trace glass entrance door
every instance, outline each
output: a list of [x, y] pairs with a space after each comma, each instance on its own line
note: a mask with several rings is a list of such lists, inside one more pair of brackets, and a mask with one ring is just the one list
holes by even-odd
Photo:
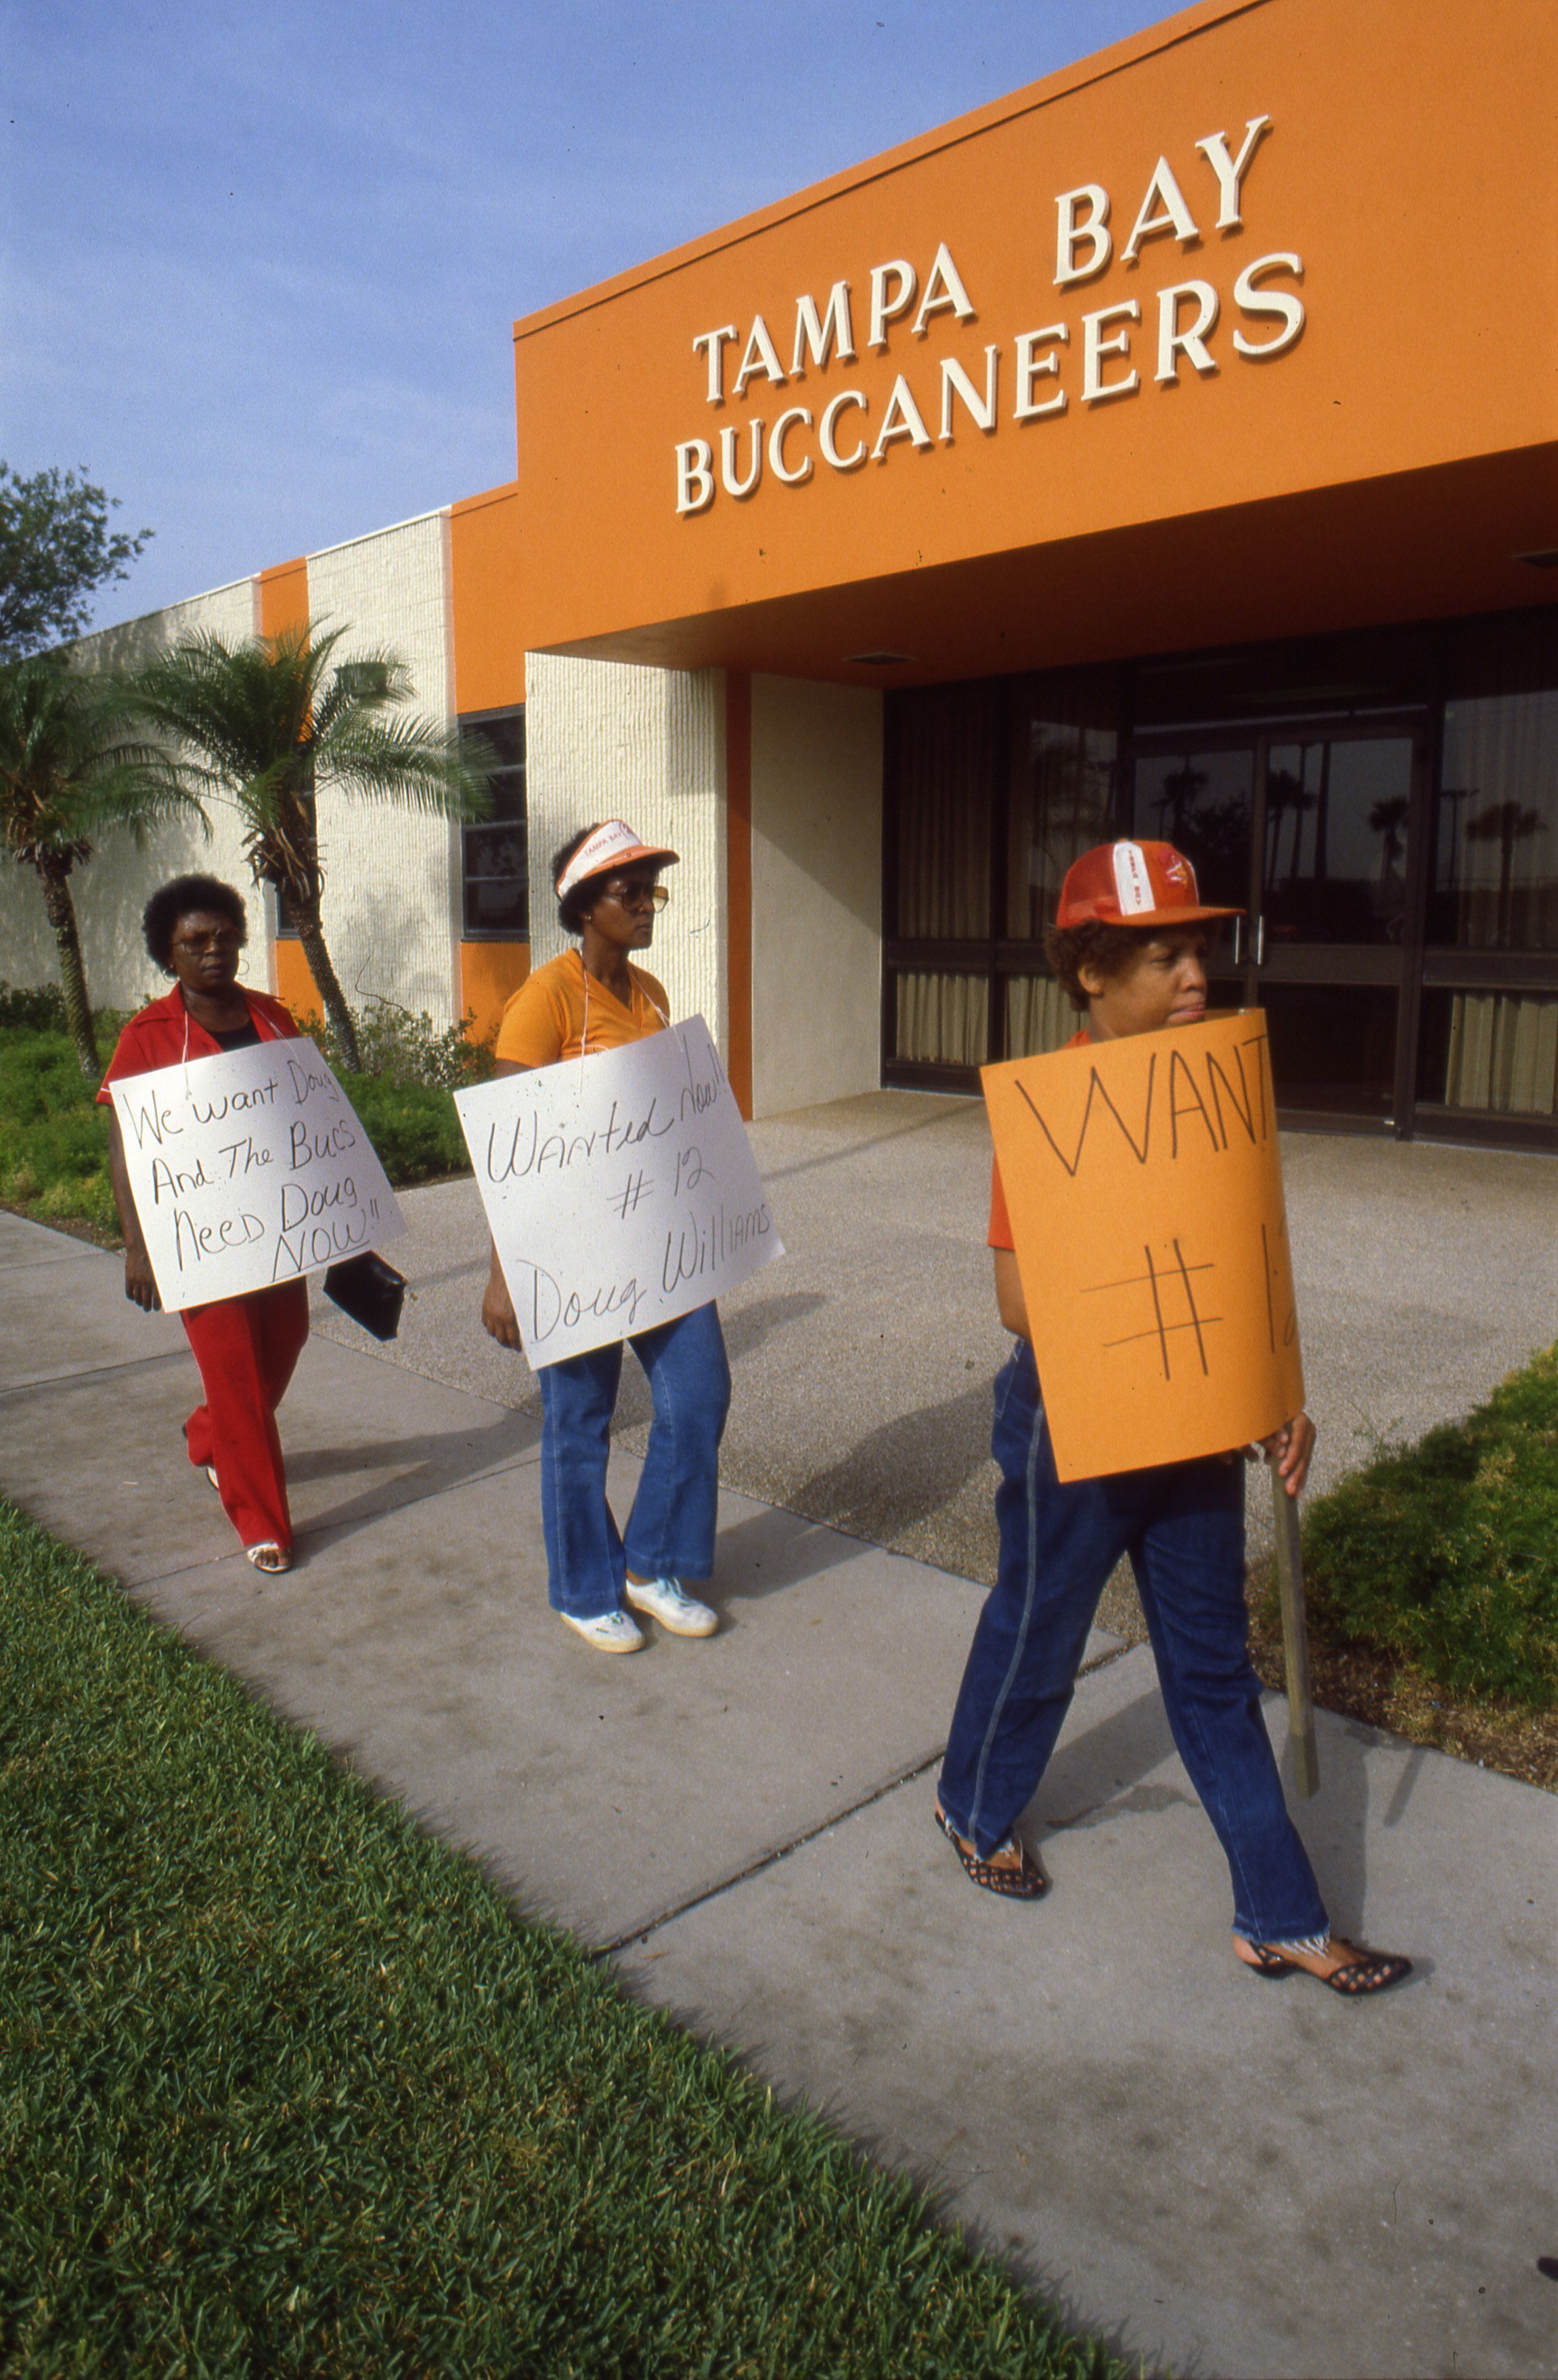
[[1262, 1005], [1270, 1019], [1273, 1072], [1280, 1103], [1288, 1115], [1401, 1128], [1410, 1113], [1412, 1002], [1404, 996], [1414, 929], [1412, 855], [1422, 799], [1421, 735], [1415, 723], [1348, 724], [1251, 731], [1229, 737], [1180, 737], [1137, 750], [1134, 771], [1134, 832], [1175, 843], [1193, 860], [1205, 900], [1242, 905], [1248, 913], [1223, 940], [1214, 962], [1212, 998]]

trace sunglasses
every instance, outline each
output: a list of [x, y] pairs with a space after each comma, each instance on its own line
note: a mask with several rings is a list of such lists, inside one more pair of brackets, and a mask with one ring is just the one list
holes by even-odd
[[608, 879], [601, 887], [600, 897], [614, 901], [620, 906], [626, 908], [651, 906], [657, 913], [664, 908], [670, 898], [669, 887], [662, 883], [651, 884], [634, 880]]

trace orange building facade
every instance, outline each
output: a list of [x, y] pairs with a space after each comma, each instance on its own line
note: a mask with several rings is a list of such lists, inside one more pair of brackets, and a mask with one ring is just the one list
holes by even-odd
[[[1056, 1045], [1073, 1023], [1044, 959], [1043, 929], [1069, 859], [1113, 834], [1168, 836], [1192, 854], [1206, 894], [1248, 913], [1216, 954], [1216, 997], [1268, 1010], [1280, 1098], [1291, 1122], [1558, 1149], [1558, 173], [1542, 106], [1558, 79], [1558, 19], [1545, 0], [1208, 0], [1138, 37], [517, 323], [517, 466], [514, 481], [85, 641], [110, 661], [200, 626], [271, 635], [322, 616], [349, 630], [341, 655], [391, 646], [408, 662], [421, 710], [479, 734], [498, 760], [492, 818], [462, 829], [318, 796], [325, 929], [347, 990], [488, 1033], [528, 969], [563, 946], [549, 891], [551, 854], [583, 823], [617, 812], [681, 854], [654, 958], [679, 1010], [707, 1016], [747, 1111], [765, 1114], [892, 1084], [969, 1091], [982, 1062]], [[219, 821], [215, 846], [124, 855], [115, 901], [81, 917], [98, 995], [128, 1003], [145, 988], [133, 927], [138, 869], [244, 862]], [[304, 1014], [316, 1005], [297, 943], [269, 893], [250, 963]]]
[[1530, 91], [1554, 87], [1558, 23], [1540, 0], [1510, 0], [1496, 26], [1462, 0], [1357, 8], [1345, 0], [1210, 0], [1141, 36], [516, 325], [518, 463], [513, 553], [535, 742], [553, 731], [551, 761], [532, 771], [532, 876], [552, 830], [610, 808], [625, 686], [647, 673], [706, 697], [716, 747], [700, 781], [661, 771], [655, 832], [712, 810], [721, 849], [704, 869], [721, 948], [717, 1005], [735, 1079], [759, 1111], [887, 1081], [968, 1087], [980, 1062], [1053, 1043], [1068, 1023], [1042, 961], [1041, 929], [1068, 857], [1106, 833], [1171, 833], [1248, 920], [1219, 954], [1222, 992], [1268, 1006], [1282, 1093], [1295, 1121], [1552, 1144], [1558, 1096], [1558, 426], [1552, 150]]

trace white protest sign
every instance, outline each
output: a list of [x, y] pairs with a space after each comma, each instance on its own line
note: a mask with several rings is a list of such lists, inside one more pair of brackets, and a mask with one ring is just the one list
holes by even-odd
[[486, 1214], [530, 1365], [536, 1369], [674, 1319], [729, 1290], [783, 1252], [742, 1119], [707, 1026], [699, 1017], [627, 1045], [455, 1093]]
[[132, 1195], [163, 1305], [170, 1311], [250, 1293], [334, 1264], [406, 1230], [392, 1190], [362, 1125], [323, 1058], [308, 1038], [276, 1038], [237, 1050], [196, 1058], [111, 1084]]

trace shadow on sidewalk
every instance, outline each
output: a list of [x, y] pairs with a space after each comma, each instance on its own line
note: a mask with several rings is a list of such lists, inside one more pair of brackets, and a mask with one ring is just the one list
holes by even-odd
[[899, 1415], [877, 1428], [837, 1461], [797, 1482], [787, 1499], [797, 1509], [820, 1521], [874, 1542], [890, 1544], [938, 1513], [955, 1500], [990, 1461], [991, 1381], [982, 1372], [956, 1397]]
[[[480, 1476], [513, 1467], [540, 1447], [540, 1416], [505, 1408], [484, 1427], [468, 1431], [428, 1432], [398, 1439], [381, 1439], [371, 1446], [316, 1446], [287, 1450], [286, 1473], [289, 1486], [360, 1475], [366, 1460], [381, 1475], [359, 1496], [310, 1513], [298, 1528], [299, 1548], [306, 1552], [309, 1539], [328, 1530], [337, 1538], [350, 1535], [395, 1510], [460, 1487]], [[385, 1504], [385, 1472], [392, 1474], [393, 1500]]]
[[[1174, 1757], [1175, 1748], [1160, 1691], [1153, 1687], [1058, 1746], [1038, 1792], [1018, 1822], [1041, 1836], [1108, 1825], [1123, 1816], [1154, 1815], [1175, 1805], [1200, 1806], [1182, 1770], [1174, 1782], [1149, 1782], [1156, 1769]], [[1367, 1758], [1380, 1742], [1371, 1730], [1333, 1716], [1323, 1723], [1321, 1791], [1313, 1802], [1299, 1800], [1294, 1790], [1284, 1706], [1275, 1706], [1284, 1722], [1276, 1746], [1290, 1811], [1311, 1860], [1334, 1932], [1357, 1937], [1367, 1903], [1370, 1786]], [[1400, 1823], [1422, 1763], [1409, 1761], [1394, 1787], [1382, 1824]], [[1432, 1968], [1418, 1961], [1423, 1975]]]

